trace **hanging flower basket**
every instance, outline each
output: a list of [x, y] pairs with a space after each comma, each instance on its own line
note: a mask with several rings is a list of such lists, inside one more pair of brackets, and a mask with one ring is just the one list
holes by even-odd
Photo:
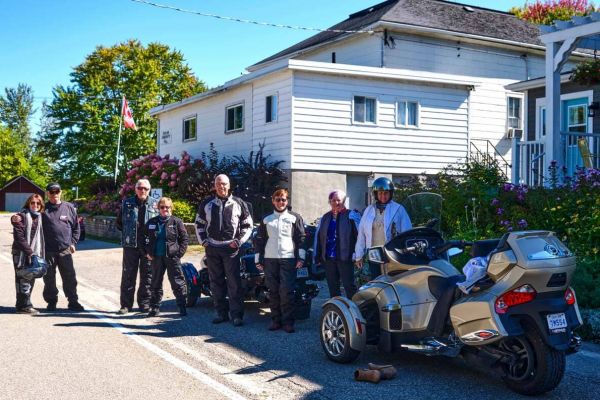
[[590, 61], [586, 61], [579, 64], [574, 69], [570, 79], [574, 82], [578, 83], [582, 85], [589, 85], [600, 84], [600, 59], [595, 59]]

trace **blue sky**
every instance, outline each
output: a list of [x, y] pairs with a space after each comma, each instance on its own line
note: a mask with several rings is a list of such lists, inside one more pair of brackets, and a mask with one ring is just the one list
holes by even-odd
[[[69, 85], [69, 72], [99, 45], [110, 46], [134, 37], [143, 43], [160, 42], [182, 52], [194, 73], [212, 88], [240, 75], [246, 67], [316, 33], [312, 32], [260, 26], [226, 21], [168, 10], [124, 0], [0, 0], [0, 90], [4, 93], [4, 87], [16, 87], [18, 83], [26, 83], [33, 88], [37, 108], [44, 99], [50, 100], [53, 87], [58, 84]], [[376, 0], [151, 0], [157, 3], [213, 14], [281, 24], [325, 28], [343, 20], [350, 14], [380, 2]], [[506, 11], [512, 6], [524, 4], [524, 0], [466, 0], [468, 4]], [[32, 123], [35, 132], [38, 123], [37, 114]]]

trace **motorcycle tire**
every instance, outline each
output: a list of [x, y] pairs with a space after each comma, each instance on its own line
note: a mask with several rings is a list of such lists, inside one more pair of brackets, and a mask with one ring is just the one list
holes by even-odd
[[195, 306], [200, 295], [199, 282], [199, 276], [198, 272], [194, 266], [190, 263], [182, 263], [182, 270], [186, 279], [186, 287], [187, 291], [186, 296], [186, 307], [191, 307]]
[[557, 387], [561, 381], [564, 374], [566, 362], [565, 352], [554, 349], [545, 343], [536, 327], [528, 323], [525, 327], [525, 335], [505, 339], [498, 345], [502, 350], [520, 354], [518, 362], [511, 366], [506, 365], [504, 369], [505, 375], [502, 379], [511, 390], [521, 394], [530, 396], [539, 395], [550, 391]]
[[328, 304], [324, 308], [321, 314], [319, 326], [320, 328], [320, 339], [322, 347], [327, 357], [331, 360], [338, 363], [349, 363], [353, 361], [360, 355], [360, 351], [351, 348], [349, 338], [349, 328], [348, 323], [342, 312], [336, 305]]

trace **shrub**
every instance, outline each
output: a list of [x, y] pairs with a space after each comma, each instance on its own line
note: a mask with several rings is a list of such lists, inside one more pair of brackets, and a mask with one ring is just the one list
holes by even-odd
[[173, 205], [174, 209], [172, 214], [180, 218], [185, 222], [189, 223], [194, 222], [195, 218], [196, 210], [195, 206], [184, 200], [173, 200]]

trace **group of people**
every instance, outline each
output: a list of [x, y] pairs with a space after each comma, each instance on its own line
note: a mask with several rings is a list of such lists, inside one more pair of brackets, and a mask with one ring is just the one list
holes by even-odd
[[[121, 230], [123, 251], [119, 315], [125, 315], [133, 310], [136, 282], [139, 274], [140, 283], [137, 292], [137, 303], [140, 311], [150, 316], [159, 316], [164, 275], [166, 271], [181, 315], [186, 316], [186, 281], [180, 262], [188, 247], [189, 238], [182, 220], [173, 215], [173, 202], [167, 196], [157, 200], [149, 195], [151, 187], [148, 180], [140, 179], [135, 186], [135, 195], [124, 200], [116, 221], [117, 228]], [[411, 228], [410, 218], [403, 207], [392, 200], [394, 189], [392, 181], [384, 177], [374, 180], [372, 187], [374, 201], [362, 214], [345, 208], [346, 194], [341, 190], [332, 191], [328, 197], [330, 210], [322, 216], [314, 237], [313, 262], [324, 265], [330, 296], [340, 296], [342, 284], [347, 298], [351, 298], [356, 293], [355, 268], [362, 268], [364, 255], [369, 247], [382, 245], [401, 232]], [[214, 194], [201, 202], [195, 220], [196, 235], [205, 252], [215, 313], [212, 323], [217, 324], [232, 320], [234, 327], [242, 326], [244, 314], [239, 249], [252, 235], [253, 221], [247, 202], [231, 194], [229, 177], [221, 174], [214, 180]], [[71, 256], [79, 237], [79, 226], [76, 211], [70, 203], [60, 203], [60, 185], [52, 184], [47, 187], [49, 200], [45, 205], [39, 195], [32, 195], [27, 201], [23, 211], [12, 218], [15, 239], [13, 249], [15, 270], [23, 266], [33, 254], [47, 258], [50, 268], [44, 279], [44, 297], [50, 310], [56, 309], [57, 295], [55, 272], [58, 266], [70, 310], [84, 310], [77, 300], [75, 273]], [[282, 330], [288, 333], [294, 332], [294, 289], [297, 269], [304, 267], [307, 255], [305, 248], [306, 235], [302, 216], [289, 208], [289, 192], [285, 189], [277, 189], [272, 196], [273, 211], [261, 219], [254, 240], [257, 267], [264, 271], [271, 311], [270, 331]], [[17, 278], [17, 312], [32, 314], [38, 312], [31, 306], [30, 297], [33, 282]], [[381, 273], [371, 264], [370, 273], [373, 278]]]

